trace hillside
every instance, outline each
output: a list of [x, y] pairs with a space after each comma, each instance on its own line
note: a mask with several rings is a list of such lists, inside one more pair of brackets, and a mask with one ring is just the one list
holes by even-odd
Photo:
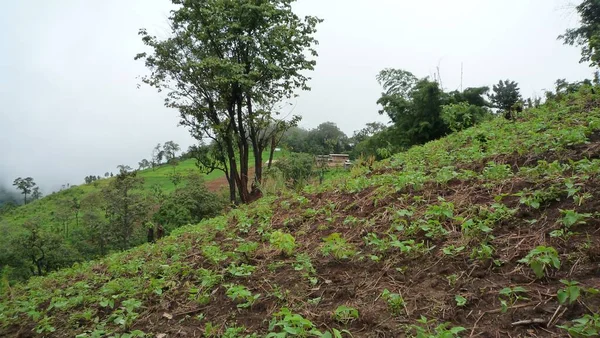
[[309, 186], [300, 194], [284, 192], [194, 226], [181, 228], [155, 245], [150, 244], [38, 278], [7, 290], [0, 301], [0, 337], [94, 337], [107, 336], [130, 337], [260, 337], [450, 337], [589, 336], [598, 336], [600, 324], [600, 264], [599, 200], [600, 194], [600, 97], [588, 88], [525, 112], [514, 122], [499, 118], [397, 155], [390, 160], [367, 167], [355, 167], [350, 174], [317, 187]]

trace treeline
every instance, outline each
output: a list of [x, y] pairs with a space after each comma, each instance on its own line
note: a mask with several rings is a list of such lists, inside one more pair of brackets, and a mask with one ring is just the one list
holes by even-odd
[[0, 240], [0, 272], [10, 280], [22, 280], [35, 275], [43, 275], [53, 270], [79, 262], [102, 256], [114, 251], [124, 250], [146, 242], [151, 242], [167, 234], [174, 228], [191, 223], [196, 223], [207, 217], [212, 217], [221, 213], [226, 204], [223, 198], [207, 190], [201, 176], [197, 174], [190, 174], [186, 179], [187, 184], [181, 184], [173, 193], [166, 195], [157, 185], [150, 191], [143, 189], [144, 179], [138, 175], [137, 170], [129, 171], [122, 167], [120, 171], [102, 190], [85, 195], [80, 190], [71, 189], [52, 196], [52, 208], [48, 219], [29, 218], [19, 227], [0, 221], [0, 229], [4, 235]]

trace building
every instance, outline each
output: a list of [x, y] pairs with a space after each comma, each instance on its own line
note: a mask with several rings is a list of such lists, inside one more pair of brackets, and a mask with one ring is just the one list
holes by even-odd
[[343, 167], [347, 168], [350, 164], [349, 155], [347, 154], [331, 154], [327, 155], [320, 155], [316, 156], [316, 158], [317, 164], [321, 164], [321, 165], [325, 164], [329, 167]]

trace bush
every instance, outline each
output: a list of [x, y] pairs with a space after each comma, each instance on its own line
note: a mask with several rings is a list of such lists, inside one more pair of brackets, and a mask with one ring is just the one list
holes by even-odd
[[274, 166], [281, 171], [284, 179], [292, 188], [297, 189], [302, 188], [314, 174], [314, 170], [313, 170], [315, 162], [313, 155], [302, 153], [292, 153], [289, 157], [278, 161], [274, 163]]
[[449, 104], [442, 107], [441, 117], [445, 124], [454, 132], [456, 132], [473, 126], [491, 117], [489, 110], [485, 107], [481, 107], [469, 104], [466, 102], [462, 102], [455, 104]]
[[188, 178], [188, 183], [184, 186], [180, 188], [167, 197], [153, 217], [153, 221], [164, 226], [168, 231], [178, 227], [189, 224], [195, 224], [206, 218], [214, 217], [220, 214], [224, 208], [226, 204], [225, 200], [218, 195], [209, 191], [206, 187], [202, 178], [198, 175], [190, 175]]

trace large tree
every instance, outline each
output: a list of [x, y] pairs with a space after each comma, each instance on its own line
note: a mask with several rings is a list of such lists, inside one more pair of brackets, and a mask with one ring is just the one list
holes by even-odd
[[581, 17], [581, 26], [577, 28], [569, 29], [562, 35], [557, 38], [561, 39], [565, 44], [572, 45], [576, 45], [581, 47], [581, 53], [582, 57], [580, 60], [581, 63], [586, 62], [590, 62], [590, 66], [597, 67], [600, 62], [600, 1], [596, 0], [585, 0], [575, 8]]
[[34, 178], [28, 177], [24, 178], [18, 177], [18, 178], [14, 180], [13, 185], [17, 187], [17, 189], [21, 191], [21, 192], [24, 196], [24, 204], [27, 204], [27, 195], [31, 194], [32, 193], [32, 189], [36, 186], [36, 184], [33, 179]]
[[250, 150], [254, 152], [255, 162], [254, 184], [262, 181], [262, 153], [264, 147], [260, 140], [262, 128], [271, 125], [275, 113], [270, 109], [266, 109], [297, 94], [298, 90], [308, 90], [306, 71], [314, 68], [316, 62], [311, 58], [317, 55], [313, 47], [317, 42], [313, 36], [320, 19], [310, 16], [301, 19], [291, 11], [294, 0], [215, 0], [195, 1], [171, 0], [178, 7], [169, 18], [172, 31], [168, 39], [159, 39], [151, 35], [144, 29], [140, 30], [143, 42], [151, 49], [151, 53], [139, 53], [135, 59], [145, 59], [145, 64], [152, 73], [142, 78], [145, 83], [167, 92], [166, 106], [178, 109], [181, 117], [181, 124], [188, 127], [192, 135], [198, 139], [208, 138], [220, 143], [226, 154], [229, 170], [230, 196], [235, 196], [236, 189], [242, 202], [251, 201], [248, 175]]

